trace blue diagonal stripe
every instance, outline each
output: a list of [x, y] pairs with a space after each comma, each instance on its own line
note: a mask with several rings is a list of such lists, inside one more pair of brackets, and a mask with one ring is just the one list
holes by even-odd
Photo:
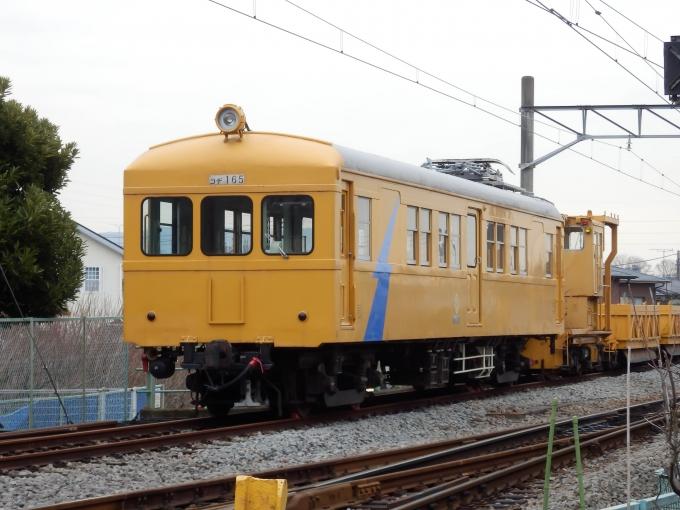
[[392, 265], [387, 263], [390, 250], [399, 202], [399, 198], [397, 198], [383, 242], [373, 277], [378, 280], [365, 334], [364, 341], [377, 341], [383, 339], [384, 326]]

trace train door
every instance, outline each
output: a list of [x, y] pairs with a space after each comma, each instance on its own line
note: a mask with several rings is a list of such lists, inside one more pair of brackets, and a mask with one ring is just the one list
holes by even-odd
[[341, 267], [340, 296], [342, 305], [341, 320], [341, 326], [352, 326], [354, 318], [352, 313], [353, 291], [353, 245], [353, 202], [352, 183], [347, 181], [343, 181], [341, 199], [340, 222], [340, 257]]
[[597, 231], [593, 227], [593, 243], [594, 241], [593, 253], [594, 265], [593, 263], [594, 278], [593, 293], [602, 297], [603, 283], [603, 276], [602, 272], [603, 268], [603, 241], [602, 243], [603, 234]]
[[467, 320], [467, 324], [480, 324], [480, 317], [481, 258], [479, 244], [481, 223], [480, 220], [481, 215], [479, 210], [469, 208], [466, 223], [466, 262], [468, 286], [468, 297]]

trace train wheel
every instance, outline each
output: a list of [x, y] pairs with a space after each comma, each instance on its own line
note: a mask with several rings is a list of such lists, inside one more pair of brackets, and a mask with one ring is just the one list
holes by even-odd
[[297, 404], [294, 409], [294, 413], [298, 413], [296, 414], [301, 418], [305, 418], [311, 414], [312, 408], [312, 404]]
[[360, 410], [361, 406], [361, 403], [355, 403], [350, 405], [353, 410], [356, 411]]
[[208, 410], [212, 416], [220, 420], [228, 418], [229, 413], [233, 406], [233, 404], [228, 404], [224, 402], [208, 402], [207, 405]]

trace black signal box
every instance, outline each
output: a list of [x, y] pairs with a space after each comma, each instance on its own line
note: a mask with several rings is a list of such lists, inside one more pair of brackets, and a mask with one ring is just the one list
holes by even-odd
[[673, 96], [675, 100], [680, 94], [680, 35], [678, 36], [671, 36], [670, 42], [664, 42], [664, 95]]

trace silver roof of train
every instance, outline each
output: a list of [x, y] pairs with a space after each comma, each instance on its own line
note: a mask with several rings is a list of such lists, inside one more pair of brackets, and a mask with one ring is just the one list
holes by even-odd
[[340, 152], [344, 159], [345, 168], [384, 177], [467, 196], [485, 202], [522, 210], [546, 217], [562, 220], [562, 216], [555, 206], [546, 200], [492, 187], [410, 164], [397, 161], [333, 144], [334, 148]]

